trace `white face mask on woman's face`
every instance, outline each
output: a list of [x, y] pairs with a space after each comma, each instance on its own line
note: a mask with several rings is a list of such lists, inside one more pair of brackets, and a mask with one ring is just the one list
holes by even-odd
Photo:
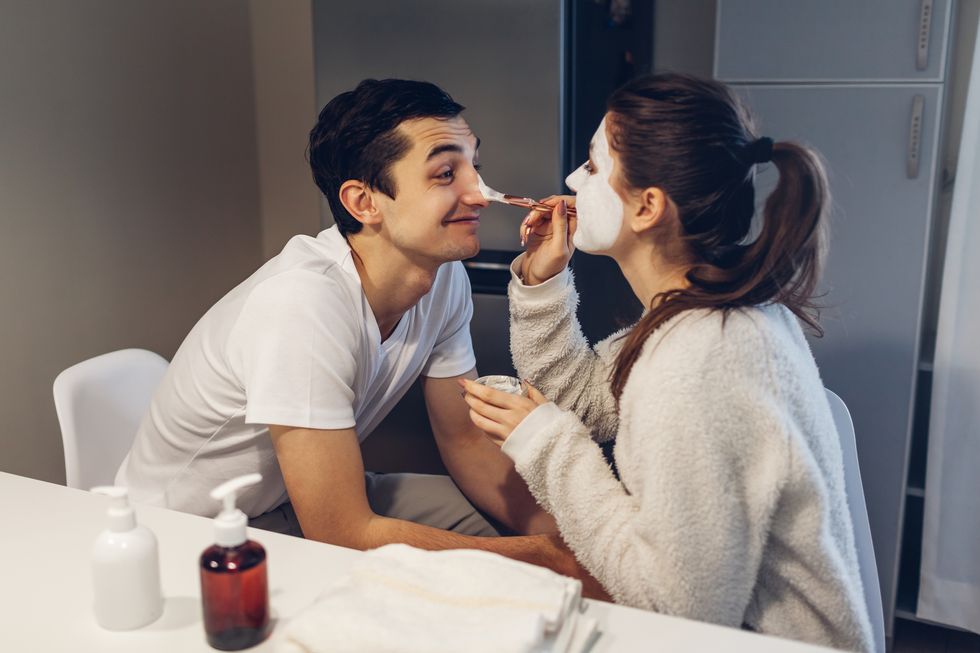
[[566, 179], [566, 183], [576, 194], [577, 229], [573, 238], [573, 245], [582, 251], [595, 253], [609, 250], [617, 239], [623, 222], [624, 206], [619, 196], [610, 184], [610, 178], [613, 171], [613, 162], [606, 134], [606, 120], [603, 119], [593, 137], [591, 145], [591, 158], [595, 168], [590, 171], [588, 163], [584, 164], [570, 174]]

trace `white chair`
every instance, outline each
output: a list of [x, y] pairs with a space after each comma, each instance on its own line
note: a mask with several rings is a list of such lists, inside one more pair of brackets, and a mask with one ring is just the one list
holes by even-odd
[[849, 411], [841, 398], [827, 388], [826, 392], [840, 440], [843, 458], [846, 494], [854, 528], [855, 542], [864, 592], [874, 638], [874, 650], [878, 653], [885, 653], [885, 640], [883, 610], [877, 568], [857, 454], [855, 432]]
[[96, 485], [112, 485], [117, 470], [130, 447], [155, 390], [168, 366], [168, 362], [155, 353], [140, 349], [125, 349], [98, 356], [79, 363], [61, 372], [54, 381], [53, 389], [55, 406], [62, 433], [67, 481], [67, 486], [87, 490]]

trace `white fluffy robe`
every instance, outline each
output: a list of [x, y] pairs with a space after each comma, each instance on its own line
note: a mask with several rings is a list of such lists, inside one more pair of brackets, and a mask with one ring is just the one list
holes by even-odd
[[[862, 588], [845, 490], [839, 440], [819, 374], [797, 320], [785, 307], [774, 305], [731, 312], [724, 324], [720, 312], [692, 311], [670, 320], [648, 339], [625, 387], [618, 417], [608, 379], [619, 345], [615, 334], [591, 350], [574, 315], [578, 300], [570, 271], [537, 286], [525, 286], [514, 276], [510, 285], [512, 352], [517, 370], [554, 402], [540, 406], [521, 423], [503, 446], [539, 503], [555, 516], [562, 535], [579, 560], [620, 604], [850, 650], [871, 650], [873, 641]], [[614, 454], [620, 480], [615, 477], [595, 441], [616, 437]]]

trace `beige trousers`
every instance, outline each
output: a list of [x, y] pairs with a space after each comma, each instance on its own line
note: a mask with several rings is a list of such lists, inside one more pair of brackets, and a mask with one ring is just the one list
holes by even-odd
[[[367, 472], [365, 478], [367, 497], [371, 508], [376, 514], [417, 523], [463, 534], [481, 536], [498, 536], [498, 532], [466, 498], [448, 476], [440, 475], [405, 473], [378, 474]], [[285, 503], [269, 512], [249, 520], [248, 526], [303, 537], [303, 533], [291, 503]]]

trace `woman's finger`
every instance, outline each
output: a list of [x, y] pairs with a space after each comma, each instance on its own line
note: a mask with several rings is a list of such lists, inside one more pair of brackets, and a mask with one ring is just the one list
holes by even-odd
[[464, 399], [469, 406], [471, 410], [482, 416], [495, 422], [501, 424], [508, 422], [509, 411], [492, 405], [486, 402], [472, 394], [465, 394]]
[[575, 195], [552, 195], [537, 201], [542, 204], [545, 204], [552, 207], [557, 205], [559, 201], [564, 200], [567, 206], [571, 207], [575, 207]]
[[568, 225], [567, 212], [567, 206], [564, 200], [560, 200], [554, 207], [551, 214], [551, 222], [555, 234], [563, 237], [563, 240], [567, 240]]
[[475, 396], [490, 405], [502, 408], [512, 409], [520, 407], [523, 397], [491, 388], [487, 386], [464, 378], [463, 385], [467, 393]]
[[569, 250], [574, 250], [573, 238], [577, 228], [578, 221], [577, 214], [568, 214], [567, 218], [568, 222], [567, 237], [567, 246]]
[[[541, 204], [553, 207], [551, 212], [533, 209], [523, 222], [525, 234], [529, 235], [533, 234], [540, 237], [547, 237], [553, 235], [556, 229], [563, 229], [570, 239], [569, 228], [554, 224], [555, 211], [562, 201], [565, 202], [567, 219], [567, 207], [574, 206], [575, 202], [575, 196], [563, 195], [552, 195], [537, 201]], [[547, 225], [547, 229], [539, 228], [539, 226]]]
[[525, 217], [520, 224], [519, 229], [519, 235], [522, 245], [526, 240], [527, 230], [527, 226], [530, 219], [535, 212], [531, 211]]
[[[533, 208], [525, 220], [525, 226], [527, 229], [534, 230], [539, 225], [550, 221], [551, 217], [551, 212]], [[539, 234], [540, 235], [547, 235], [545, 234]]]
[[507, 435], [505, 429], [499, 424], [488, 419], [471, 409], [469, 415], [472, 422], [483, 431], [495, 439], [505, 440]]
[[549, 400], [538, 390], [526, 380], [522, 381], [528, 390], [528, 398], [532, 400], [537, 405], [541, 405], [549, 402]]

